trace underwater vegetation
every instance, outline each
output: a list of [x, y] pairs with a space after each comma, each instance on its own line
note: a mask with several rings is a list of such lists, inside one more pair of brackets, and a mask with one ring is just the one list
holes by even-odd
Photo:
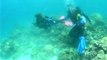
[[30, 29], [24, 28], [19, 28], [14, 31], [10, 38], [7, 38], [7, 39], [0, 42], [0, 60], [5, 60], [3, 59], [12, 60], [107, 60], [107, 24], [103, 22], [104, 20], [102, 19], [104, 19], [102, 15], [98, 13], [96, 13], [91, 16], [90, 17], [92, 21], [92, 24], [87, 25], [87, 42], [88, 44], [86, 49], [83, 55], [82, 56], [77, 52], [77, 48], [71, 46], [71, 44], [72, 46], [74, 41], [72, 41], [70, 35], [69, 37], [69, 32], [71, 28], [72, 27], [65, 26], [64, 24], [60, 23], [56, 24], [49, 29], [44, 29], [40, 28], [35, 25], [31, 26], [31, 28]]

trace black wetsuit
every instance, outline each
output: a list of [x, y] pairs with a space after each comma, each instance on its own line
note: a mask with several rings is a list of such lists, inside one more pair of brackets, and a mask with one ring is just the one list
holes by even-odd
[[72, 44], [75, 46], [77, 46], [78, 42], [80, 36], [85, 36], [86, 35], [85, 30], [85, 24], [83, 24], [85, 23], [81, 24], [81, 19], [77, 19], [77, 15], [79, 14], [84, 16], [86, 19], [90, 21], [88, 17], [83, 13], [81, 11], [78, 7], [77, 9], [72, 12], [68, 11], [68, 16], [75, 25], [70, 31], [69, 34], [71, 38], [72, 41], [73, 39]]

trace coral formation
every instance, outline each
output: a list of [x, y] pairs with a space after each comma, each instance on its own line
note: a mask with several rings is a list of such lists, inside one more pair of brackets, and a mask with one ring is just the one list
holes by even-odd
[[86, 51], [84, 55], [84, 60], [106, 60], [107, 54], [107, 36], [105, 37], [104, 37], [98, 41], [93, 41], [93, 43], [89, 45], [89, 46]]
[[79, 55], [76, 50], [72, 48], [68, 49], [69, 48], [65, 48], [61, 50], [58, 57], [58, 60], [79, 60]]

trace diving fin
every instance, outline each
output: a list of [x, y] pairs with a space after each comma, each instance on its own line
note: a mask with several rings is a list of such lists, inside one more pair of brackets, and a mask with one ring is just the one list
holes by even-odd
[[78, 39], [80, 40], [77, 51], [81, 54], [83, 54], [86, 47], [86, 38], [83, 36], [82, 36]]

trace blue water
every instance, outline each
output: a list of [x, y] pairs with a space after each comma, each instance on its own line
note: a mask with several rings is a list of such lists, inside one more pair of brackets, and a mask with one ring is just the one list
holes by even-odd
[[107, 17], [107, 12], [105, 12], [107, 9], [107, 5], [106, 7], [107, 1], [105, 0], [101, 1], [103, 0], [75, 0], [76, 4], [82, 8], [82, 11], [83, 9], [86, 13], [91, 14], [97, 12], [101, 13], [102, 15]]
[[34, 15], [39, 12], [40, 12], [46, 15], [54, 16], [56, 14], [64, 14], [64, 13], [66, 9], [64, 8], [66, 8], [64, 4], [64, 1], [58, 0], [59, 1], [55, 0], [57, 1], [53, 0], [46, 1], [44, 0], [37, 0], [39, 1], [33, 0], [2, 0], [1, 3], [2, 1], [1, 6], [1, 11], [2, 13], [0, 14], [1, 16], [0, 20], [1, 22], [1, 28], [0, 26], [1, 30], [1, 34], [0, 32], [1, 38], [6, 36], [10, 35], [10, 34], [14, 28], [18, 25], [20, 25], [26, 27], [30, 24], [31, 24], [34, 19]]
[[[70, 51], [71, 53], [72, 51], [74, 52], [73, 47], [72, 49], [70, 44], [70, 48], [68, 48], [69, 43], [68, 42], [69, 39], [66, 40], [66, 36], [63, 34], [67, 34], [69, 27], [67, 30], [62, 24], [60, 29], [60, 26], [58, 26], [59, 28], [54, 30], [54, 29], [49, 33], [45, 30], [40, 29], [34, 26], [33, 25], [33, 24], [35, 20], [35, 14], [40, 13], [41, 13], [44, 15], [55, 17], [57, 18], [63, 15], [66, 15], [67, 13], [67, 4], [71, 3], [72, 4], [76, 6], [79, 6], [86, 14], [90, 16], [91, 15], [94, 13], [98, 13], [102, 16], [107, 18], [107, 5], [106, 7], [107, 1], [105, 0], [0, 0], [0, 54], [0, 60], [5, 60], [5, 58], [8, 60], [43, 60], [59, 60], [56, 58], [60, 58], [58, 55], [59, 53], [59, 56], [61, 51], [63, 53], [64, 48], [65, 49], [69, 49]], [[64, 28], [66, 30], [63, 30], [63, 26]], [[60, 55], [64, 55], [64, 56], [66, 55], [62, 54]], [[77, 54], [73, 54], [71, 55], [75, 55]], [[74, 57], [78, 58], [77, 56]], [[63, 31], [58, 31], [61, 30]], [[71, 29], [71, 27], [69, 28]], [[63, 40], [64, 38], [64, 42]], [[84, 46], [83, 48], [85, 48]], [[64, 57], [60, 57], [62, 58]], [[4, 40], [5, 39], [7, 40]]]
[[33, 20], [35, 19], [34, 16], [36, 13], [40, 12], [44, 14], [49, 16], [64, 15], [66, 14], [66, 9], [67, 11], [66, 4], [68, 3], [72, 3], [77, 6], [78, 6], [86, 13], [90, 15], [91, 14], [95, 12], [99, 12], [100, 13], [104, 16], [107, 16], [107, 5], [106, 7], [107, 2], [106, 0], [102, 1], [103, 0], [73, 0], [75, 1], [71, 0], [1, 0], [0, 13], [0, 32], [1, 30], [0, 35], [0, 39], [3, 38], [8, 37], [14, 29], [18, 26], [22, 26], [27, 27], [32, 24]]

